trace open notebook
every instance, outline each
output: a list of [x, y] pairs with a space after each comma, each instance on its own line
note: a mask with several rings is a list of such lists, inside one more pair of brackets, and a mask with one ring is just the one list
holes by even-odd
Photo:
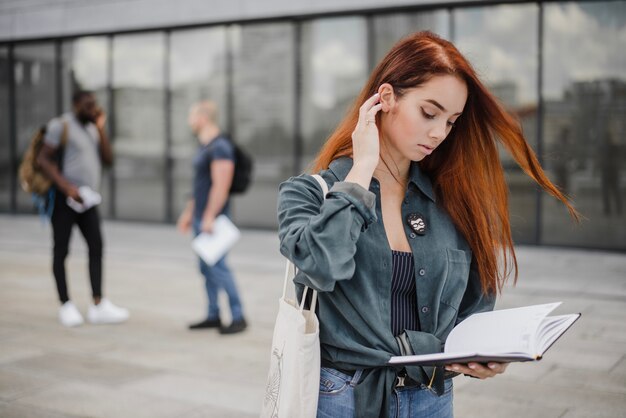
[[558, 338], [569, 329], [581, 314], [574, 314], [554, 316], [546, 316], [562, 302], [553, 303], [474, 314], [456, 326], [448, 336], [443, 353], [391, 357], [389, 364], [396, 365], [443, 365], [457, 363], [480, 362], [507, 362], [539, 360]]

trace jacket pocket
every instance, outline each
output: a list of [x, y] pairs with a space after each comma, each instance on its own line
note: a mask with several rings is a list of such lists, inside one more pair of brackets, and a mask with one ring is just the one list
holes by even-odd
[[471, 257], [471, 253], [462, 250], [446, 248], [447, 262], [445, 280], [441, 296], [441, 302], [453, 308], [458, 311], [463, 295], [467, 286], [470, 271]]

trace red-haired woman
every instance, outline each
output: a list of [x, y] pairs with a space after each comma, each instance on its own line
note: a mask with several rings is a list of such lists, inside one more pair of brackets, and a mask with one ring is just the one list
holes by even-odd
[[418, 32], [398, 42], [376, 67], [354, 105], [321, 150], [313, 166], [331, 188], [325, 199], [318, 181], [306, 174], [281, 183], [278, 208], [280, 251], [300, 269], [295, 281], [300, 292], [304, 284], [318, 291], [322, 367], [317, 417], [452, 417], [452, 376], [461, 373], [483, 379], [504, 372], [506, 364], [453, 364], [445, 368], [409, 367], [398, 370], [385, 365], [392, 355], [440, 352], [450, 329], [473, 313], [494, 309], [495, 297], [510, 272], [517, 278], [517, 267], [509, 223], [507, 188], [497, 149], [498, 140], [508, 150], [523, 170], [545, 190], [563, 202], [574, 217], [579, 216], [563, 194], [547, 179], [519, 126], [480, 81], [469, 63], [452, 44], [428, 32]]

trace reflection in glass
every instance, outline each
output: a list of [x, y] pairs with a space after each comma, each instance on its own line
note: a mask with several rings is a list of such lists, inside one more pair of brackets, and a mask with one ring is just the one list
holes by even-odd
[[164, 35], [160, 33], [146, 33], [148, 34], [115, 36], [113, 40], [113, 62], [114, 138], [113, 142], [115, 157], [113, 172], [116, 194], [115, 199], [116, 217], [123, 219], [156, 220], [161, 221], [165, 220], [165, 170], [164, 166], [165, 144], [164, 85]]
[[294, 95], [295, 89], [294, 66], [295, 57], [293, 24], [287, 23], [275, 23], [237, 26], [231, 31], [233, 50], [233, 89], [234, 125], [231, 129], [237, 141], [254, 156], [254, 181], [251, 189], [241, 197], [236, 197], [233, 202], [233, 213], [239, 225], [262, 227], [273, 227], [277, 226], [276, 209], [278, 184], [293, 174], [294, 112]]
[[93, 91], [96, 95], [99, 103], [104, 109], [108, 108], [108, 98], [106, 93], [108, 78], [107, 74], [108, 62], [108, 39], [105, 37], [86, 37], [64, 42], [62, 46], [62, 73], [63, 99], [64, 111], [71, 111], [71, 99], [72, 93], [78, 90], [88, 90]]
[[405, 36], [418, 31], [429, 30], [444, 38], [449, 38], [449, 13], [445, 10], [440, 11], [413, 13], [393, 14], [377, 16], [373, 19], [374, 29], [374, 54], [376, 63], [382, 59], [393, 45], [399, 40]]
[[304, 142], [304, 168], [309, 165], [328, 136], [333, 130], [353, 103], [355, 98], [363, 86], [368, 75], [366, 23], [364, 19], [359, 17], [348, 17], [317, 20], [303, 24], [302, 31], [302, 107], [302, 135]]
[[624, 40], [626, 36], [626, 2], [569, 3], [545, 4], [544, 56], [544, 89], [545, 111], [543, 131], [546, 154], [545, 159], [552, 179], [572, 197], [577, 207], [588, 219], [579, 227], [574, 227], [558, 204], [549, 199], [543, 200], [543, 242], [550, 244], [576, 245], [626, 250], [626, 61], [624, 57]]
[[0, 47], [0, 211], [6, 212], [10, 210], [11, 202], [11, 155], [9, 123], [9, 72], [8, 51], [8, 47]]
[[172, 133], [171, 157], [172, 161], [173, 198], [173, 215], [177, 216], [182, 210], [191, 193], [192, 171], [192, 156], [198, 144], [187, 123], [189, 109], [193, 103], [203, 100], [212, 100], [218, 105], [220, 126], [226, 128], [227, 115], [226, 46], [226, 31], [224, 27], [172, 32], [170, 40], [170, 64], [171, 107], [170, 122]]
[[[71, 99], [73, 92], [80, 90], [88, 90], [95, 93], [98, 103], [106, 112], [109, 108], [108, 85], [109, 40], [105, 37], [85, 37], [70, 41], [65, 41], [62, 45], [62, 59], [61, 64], [62, 72], [63, 104], [64, 112], [72, 111]], [[110, 216], [110, 170], [104, 169], [100, 190], [104, 202], [99, 207], [100, 214], [106, 217]]]
[[[456, 46], [472, 63], [485, 83], [511, 113], [520, 121], [526, 138], [534, 148], [537, 143], [537, 75], [538, 71], [537, 48], [538, 7], [532, 3], [524, 5], [505, 5], [486, 8], [463, 9], [454, 11], [455, 22]], [[509, 201], [513, 238], [516, 243], [531, 243], [535, 241], [536, 216], [535, 210], [536, 198], [535, 185], [503, 150], [501, 154], [510, 192]]]
[[[49, 42], [14, 46], [14, 76], [16, 100], [17, 154], [20, 161], [35, 131], [56, 115], [55, 85], [56, 75], [54, 43]], [[26, 193], [20, 188], [17, 192], [17, 212], [33, 212], [33, 205], [31, 195]]]

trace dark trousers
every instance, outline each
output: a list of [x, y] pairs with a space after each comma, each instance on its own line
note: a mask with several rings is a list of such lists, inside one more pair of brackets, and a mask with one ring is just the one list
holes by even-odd
[[102, 296], [102, 264], [103, 242], [100, 227], [100, 219], [96, 206], [82, 213], [77, 213], [66, 204], [66, 196], [61, 193], [57, 192], [55, 197], [54, 208], [51, 220], [54, 244], [53, 255], [53, 272], [56, 282], [60, 302], [65, 304], [69, 299], [66, 279], [65, 260], [69, 252], [69, 245], [73, 227], [75, 223], [84, 237], [88, 247], [89, 261], [89, 272], [93, 298], [98, 298]]

